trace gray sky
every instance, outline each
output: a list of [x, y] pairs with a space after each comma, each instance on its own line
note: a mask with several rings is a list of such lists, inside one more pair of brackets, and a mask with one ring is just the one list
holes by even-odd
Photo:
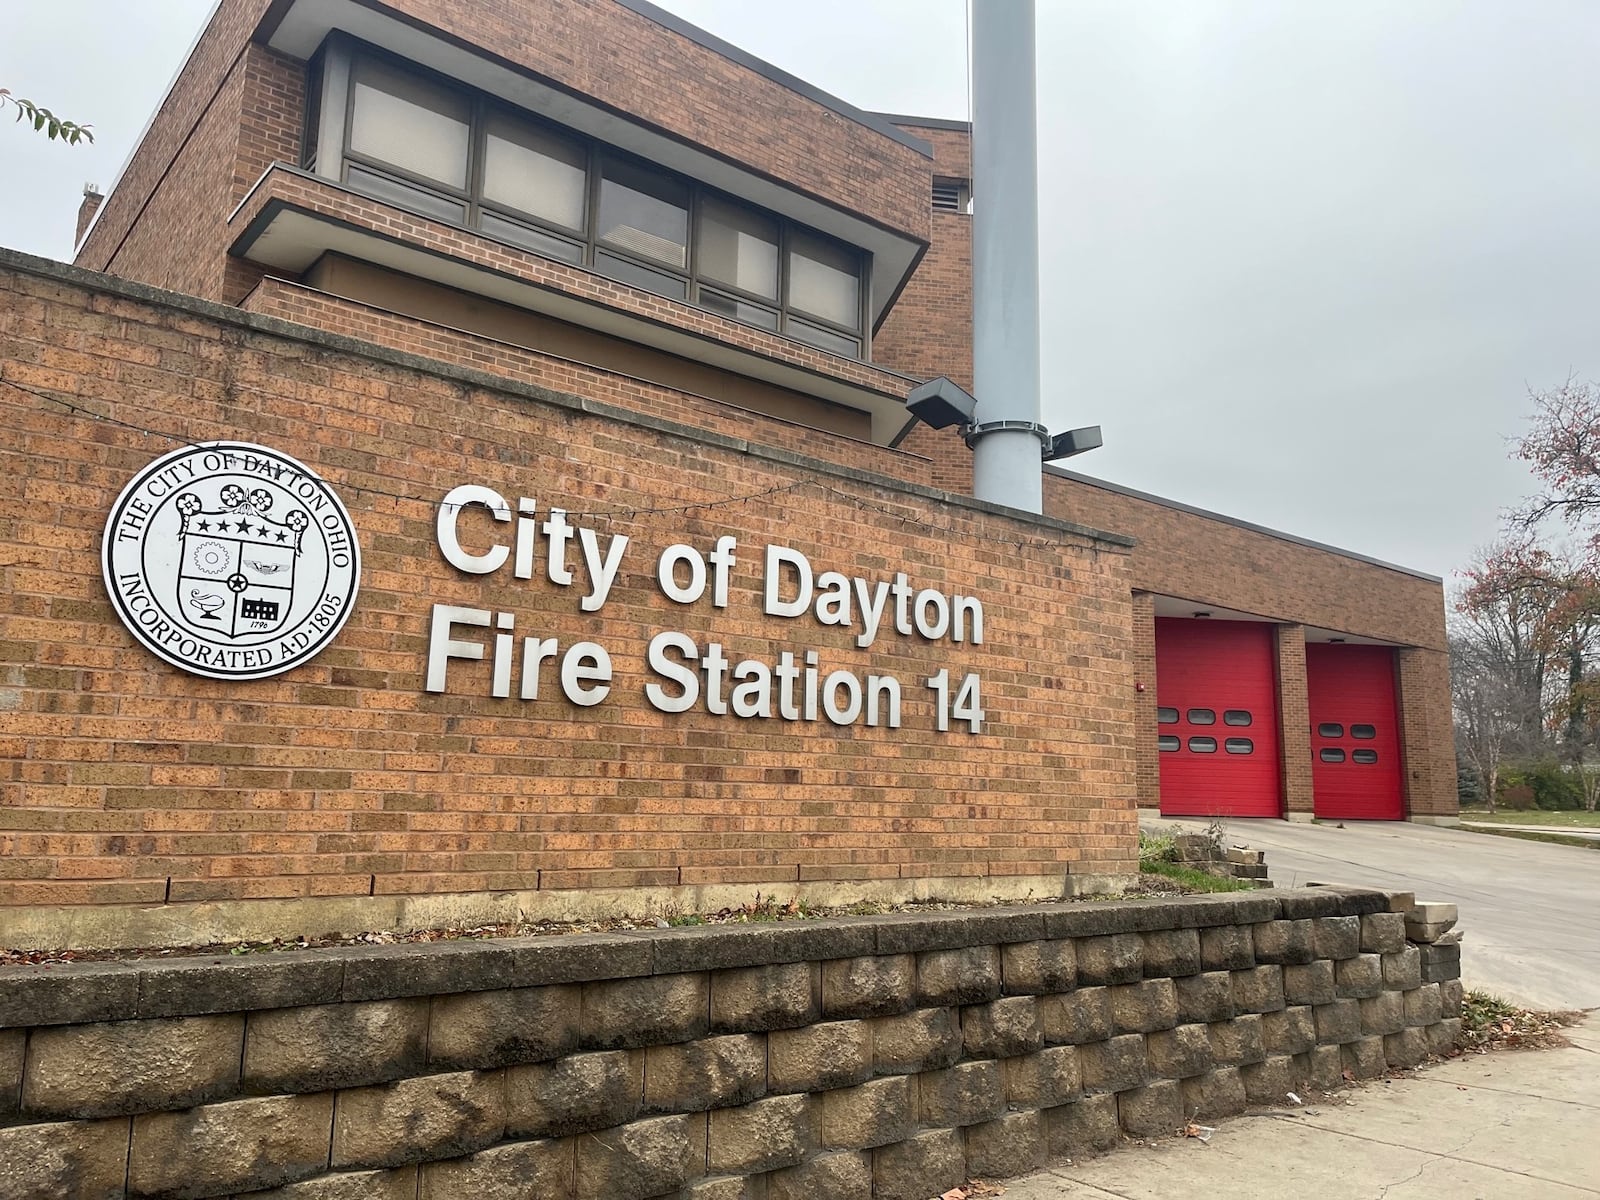
[[[1600, 101], [1600, 6], [1586, 0], [1315, 0], [1039, 0], [1045, 418], [1054, 427], [1102, 423], [1108, 445], [1079, 462], [1086, 471], [1135, 487], [1446, 576], [1495, 534], [1498, 513], [1532, 486], [1505, 450], [1529, 409], [1525, 391], [1600, 374], [1592, 288], [1600, 277], [1600, 141], [1593, 132]], [[0, 122], [0, 245], [70, 259], [73, 216], [83, 182], [111, 183], [211, 7], [211, 0], [59, 0], [9, 11], [0, 56], [0, 85], [96, 128], [96, 144], [69, 149]], [[668, 0], [666, 8], [863, 108], [961, 118], [968, 114], [962, 0], [837, 0], [752, 4], [745, 0]]]

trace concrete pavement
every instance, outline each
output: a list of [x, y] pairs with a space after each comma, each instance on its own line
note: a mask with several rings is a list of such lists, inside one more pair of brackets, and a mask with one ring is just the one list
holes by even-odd
[[1208, 1143], [1175, 1137], [1079, 1162], [1060, 1163], [1043, 1172], [1005, 1184], [1005, 1200], [1145, 1200], [1217, 1196], [1246, 1200], [1313, 1197], [1317, 1200], [1432, 1200], [1439, 1197], [1490, 1200], [1559, 1200], [1600, 1197], [1600, 1140], [1593, 1131], [1600, 1112], [1600, 1019], [1592, 1015], [1583, 1026], [1568, 1031], [1573, 1047], [1546, 1051], [1508, 1051], [1460, 1059], [1423, 1069], [1415, 1077], [1359, 1085], [1299, 1109], [1294, 1106], [1223, 1121]]
[[1514, 824], [1510, 823], [1462, 820], [1462, 828], [1477, 830], [1483, 829], [1546, 833], [1591, 840], [1600, 840], [1600, 830], [1592, 827]]

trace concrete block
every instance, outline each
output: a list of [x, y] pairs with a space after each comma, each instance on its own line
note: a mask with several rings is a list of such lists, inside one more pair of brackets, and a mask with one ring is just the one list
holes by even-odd
[[1135, 983], [1143, 978], [1143, 942], [1138, 934], [1126, 933], [1080, 939], [1076, 945], [1076, 963], [1079, 986], [1099, 986]]
[[[383, 1170], [338, 1172], [323, 1174], [268, 1190], [249, 1193], [249, 1200], [419, 1200], [419, 1170], [416, 1165]], [[431, 1195], [421, 1192], [421, 1200], [443, 1200], [464, 1194], [436, 1188]], [[481, 1195], [490, 1200], [523, 1193], [490, 1191], [466, 1193], [474, 1198]]]
[[1330, 1003], [1336, 998], [1335, 985], [1335, 969], [1332, 960], [1318, 960], [1310, 963], [1287, 966], [1283, 968], [1283, 984], [1286, 1003], [1292, 1005], [1314, 1005]]
[[1339, 999], [1330, 1004], [1314, 1006], [1313, 1011], [1315, 1019], [1318, 1042], [1322, 1044], [1339, 1044], [1356, 1040], [1362, 1036], [1360, 1001], [1352, 999]]
[[1222, 1118], [1236, 1115], [1247, 1109], [1248, 1101], [1241, 1071], [1235, 1067], [1223, 1067], [1183, 1079], [1180, 1084], [1183, 1113], [1187, 1118], [1205, 1120]]
[[1429, 1054], [1428, 1039], [1423, 1029], [1409, 1027], [1383, 1037], [1384, 1052], [1387, 1063], [1392, 1068], [1412, 1068], [1424, 1062]]
[[622, 1049], [693, 1040], [706, 1035], [709, 1022], [709, 976], [702, 973], [667, 975], [596, 982], [583, 985], [579, 1044], [582, 1048], [597, 1050]]
[[1111, 1149], [1120, 1143], [1122, 1136], [1118, 1116], [1116, 1096], [1112, 1094], [1085, 1095], [1077, 1101], [1045, 1110], [1045, 1126], [1048, 1152], [1052, 1158], [1076, 1158]]
[[767, 1176], [722, 1175], [697, 1179], [672, 1196], [672, 1200], [767, 1200]]
[[1286, 1094], [1297, 1086], [1292, 1056], [1278, 1055], [1269, 1057], [1258, 1063], [1239, 1068], [1248, 1100], [1251, 1105], [1276, 1105], [1285, 1103]]
[[172, 1108], [184, 1108], [237, 1093], [239, 1082], [239, 1059], [244, 1036], [244, 1017], [233, 1015], [141, 1020], [35, 1028], [31, 1034], [26, 1075], [21, 1092], [21, 1111], [31, 1118], [93, 1118]]
[[1138, 983], [1111, 987], [1110, 993], [1113, 1027], [1117, 1033], [1146, 1032], [1171, 1028], [1178, 1023], [1178, 1006], [1176, 988], [1171, 978], [1142, 980]]
[[707, 1169], [714, 1173], [755, 1173], [796, 1165], [819, 1146], [820, 1105], [808, 1095], [785, 1095], [756, 1101], [739, 1107], [714, 1110], [710, 1113], [707, 1140]]
[[455, 1072], [404, 1079], [386, 1084], [340, 1091], [333, 1127], [332, 1165], [339, 1168], [392, 1166], [465, 1154], [487, 1147], [504, 1137], [507, 1121], [504, 1074], [497, 1072]]
[[1446, 1019], [1461, 1016], [1464, 994], [1464, 986], [1458, 978], [1438, 981], [1440, 991], [1442, 1011]]
[[1079, 1047], [1079, 1065], [1085, 1089], [1089, 1091], [1118, 1092], [1142, 1085], [1150, 1077], [1145, 1040], [1140, 1034], [1128, 1034]]
[[122, 1200], [129, 1164], [129, 1120], [125, 1119], [37, 1123], [0, 1129], [0, 1195], [10, 1200], [48, 1200], [56, 1197], [77, 1200]]
[[1385, 990], [1376, 996], [1360, 1000], [1361, 1025], [1363, 1036], [1381, 1036], [1397, 1033], [1407, 1026], [1403, 993]]
[[1403, 915], [1408, 912], [1414, 907], [1416, 902], [1414, 892], [1406, 891], [1386, 891], [1383, 893], [1386, 904], [1386, 911]]
[[1361, 951], [1361, 918], [1353, 916], [1317, 917], [1313, 922], [1312, 948], [1315, 959], [1341, 960], [1353, 957]]
[[1460, 1036], [1462, 1021], [1457, 1016], [1443, 1019], [1424, 1029], [1428, 1051], [1432, 1055], [1442, 1057], [1448, 1056], [1455, 1048]]
[[1177, 1002], [1177, 1018], [1180, 1023], [1208, 1023], [1231, 1019], [1235, 1014], [1231, 976], [1228, 970], [1209, 970], [1203, 973], [1174, 980]]
[[821, 1011], [821, 995], [817, 969], [812, 963], [794, 962], [713, 971], [710, 979], [711, 1001], [710, 1032], [714, 1034], [754, 1032], [802, 1027], [819, 1020]]
[[[1409, 990], [1420, 986], [1425, 982], [1437, 982], [1436, 978], [1424, 980], [1422, 964], [1425, 959], [1443, 948], [1435, 946], [1418, 947], [1406, 945], [1397, 953], [1380, 955], [1384, 985], [1386, 989]], [[1459, 948], [1455, 947], [1459, 962]]]
[[847, 958], [822, 963], [822, 1016], [828, 1020], [875, 1017], [905, 1013], [916, 1006], [916, 959], [912, 954]]
[[1312, 922], [1307, 919], [1293, 920], [1277, 920], [1258, 923], [1252, 927], [1255, 960], [1259, 963], [1280, 965], [1309, 963], [1316, 957], [1312, 948]]
[[1403, 993], [1405, 1016], [1408, 1026], [1429, 1027], [1443, 1018], [1443, 1004], [1440, 992], [1441, 984], [1428, 984]]
[[1318, 1041], [1317, 1030], [1313, 1007], [1304, 1005], [1287, 1007], [1281, 1011], [1265, 1014], [1262, 1018], [1263, 1041], [1268, 1055], [1274, 1056], [1302, 1054], [1309, 1051]]
[[948, 1067], [960, 1059], [963, 1041], [956, 1011], [949, 1008], [919, 1009], [899, 1016], [877, 1018], [871, 1022], [875, 1070], [880, 1074], [910, 1074]]
[[937, 1130], [926, 1132], [897, 1143], [873, 1150], [873, 1197], [877, 1200], [925, 1200], [962, 1184], [967, 1179], [964, 1144], [959, 1130]]
[[1152, 1075], [1160, 1078], [1179, 1079], [1201, 1074], [1211, 1069], [1214, 1063], [1208, 1029], [1205, 1024], [1186, 1024], [1170, 1030], [1151, 1033], [1146, 1039], [1147, 1059]]
[[325, 1171], [329, 1166], [329, 1141], [334, 1111], [334, 1094], [327, 1092], [314, 1095], [278, 1096], [229, 1101], [176, 1112], [147, 1114], [133, 1118], [131, 1148], [125, 1162], [129, 1195], [160, 1195], [173, 1200], [259, 1190], [284, 1184]]
[[1209, 972], [1248, 969], [1256, 965], [1254, 941], [1250, 927], [1231, 924], [1199, 930], [1202, 970]]
[[999, 1063], [987, 1059], [960, 1063], [944, 1070], [923, 1073], [917, 1077], [919, 1121], [925, 1126], [962, 1126], [989, 1120], [998, 1116], [1006, 1107], [1005, 1078]]
[[1282, 968], [1275, 965], [1263, 965], [1250, 970], [1231, 972], [1231, 976], [1235, 1008], [1240, 1013], [1263, 1013], [1282, 1009], [1285, 1005]]
[[1194, 929], [1148, 931], [1143, 934], [1143, 972], [1146, 978], [1174, 978], [1196, 974], [1202, 969], [1198, 931]]
[[872, 1171], [870, 1154], [851, 1151], [818, 1155], [799, 1165], [773, 1172], [765, 1177], [765, 1200], [818, 1200], [823, 1197], [833, 1200], [872, 1200]]
[[508, 1136], [516, 1137], [552, 1138], [606, 1128], [634, 1120], [642, 1112], [645, 1050], [598, 1052], [572, 1055], [547, 1063], [531, 1064], [507, 1070], [505, 1082]]
[[0, 1030], [0, 1121], [10, 1117], [17, 1113], [22, 1085], [27, 1031], [22, 1029]]
[[1313, 1046], [1304, 1056], [1303, 1066], [1298, 1073], [1302, 1074], [1308, 1085], [1324, 1091], [1333, 1090], [1342, 1084], [1343, 1057], [1339, 1044]]
[[816, 1092], [855, 1085], [872, 1077], [874, 1071], [871, 1025], [862, 1019], [819, 1023], [796, 1029], [775, 1030], [768, 1035], [768, 1090], [773, 1093]]
[[424, 1069], [428, 1032], [429, 1000], [421, 998], [295, 1007], [248, 1014], [246, 1026], [241, 1084], [247, 1092], [304, 1092], [369, 1085], [417, 1073]]
[[645, 1112], [684, 1112], [746, 1104], [767, 1093], [767, 1038], [757, 1033], [707, 1038], [679, 1044], [650, 1047], [645, 1053]]
[[142, 960], [137, 964], [139, 978], [137, 1016], [145, 1017], [232, 1013], [338, 1002], [342, 997], [344, 961], [319, 949], [244, 956], [230, 956], [226, 962], [202, 956]]
[[431, 1000], [427, 1046], [428, 1063], [435, 1069], [478, 1069], [549, 1060], [571, 1052], [577, 1047], [580, 1016], [581, 989], [573, 984], [439, 995]]
[[1374, 954], [1362, 954], [1355, 957], [1339, 961], [1335, 965], [1335, 991], [1339, 998], [1362, 999], [1377, 995], [1383, 988], [1382, 956]]
[[1382, 912], [1361, 917], [1361, 929], [1360, 952], [1386, 954], [1399, 952], [1406, 944], [1404, 913]]
[[1014, 1108], [1045, 1108], [1069, 1102], [1081, 1094], [1082, 1084], [1076, 1046], [1052, 1046], [1035, 1053], [1006, 1060], [1002, 1065], [1005, 1081], [1007, 1103]]
[[460, 991], [496, 990], [516, 985], [513, 954], [499, 939], [462, 939], [410, 944], [386, 944], [342, 948], [339, 955], [344, 967], [341, 983], [341, 1000], [361, 1001], [447, 994]]
[[1038, 1000], [1032, 995], [1001, 998], [988, 1004], [972, 1005], [961, 1009], [960, 1022], [966, 1056], [978, 1058], [1007, 1058], [1036, 1051], [1043, 1045], [1043, 1033]]
[[1208, 1024], [1208, 1033], [1211, 1043], [1213, 1059], [1218, 1066], [1240, 1066], [1261, 1061], [1265, 1056], [1262, 1017], [1258, 1014], [1247, 1014], [1228, 1021]]
[[574, 1144], [568, 1140], [543, 1139], [502, 1144], [463, 1157], [421, 1164], [416, 1200], [519, 1200], [532, 1196], [570, 1196], [576, 1184]]
[[1460, 978], [1460, 954], [1461, 948], [1459, 944], [1433, 944], [1407, 947], [1418, 954], [1419, 968], [1419, 983], [1441, 983]]
[[707, 1159], [706, 1133], [707, 1119], [704, 1114], [659, 1117], [633, 1122], [610, 1130], [602, 1137], [587, 1136], [576, 1138], [576, 1177], [575, 1200], [644, 1200], [674, 1191], [705, 1171]]
[[118, 963], [73, 963], [58, 965], [8, 967], [6, 985], [0, 992], [0, 1027], [10, 1028], [98, 1022], [129, 1018], [137, 1014], [140, 973], [133, 965]]
[[1002, 988], [1007, 995], [1039, 995], [1071, 991], [1077, 984], [1075, 944], [1070, 938], [1012, 943], [1002, 947]]
[[1458, 906], [1452, 903], [1430, 902], [1416, 902], [1405, 915], [1406, 935], [1410, 941], [1418, 943], [1433, 943], [1455, 926], [1458, 919]]
[[822, 1096], [821, 1138], [823, 1146], [866, 1149], [903, 1140], [911, 1136], [917, 1125], [915, 1077], [901, 1075], [881, 1078], [853, 1087], [825, 1092]]
[[968, 1127], [964, 1130], [967, 1174], [976, 1177], [1007, 1178], [1027, 1174], [1043, 1166], [1047, 1156], [1044, 1118], [1038, 1110], [1006, 1114], [992, 1121]]
[[1159, 1080], [1144, 1086], [1119, 1093], [1117, 1097], [1119, 1124], [1129, 1136], [1151, 1138], [1173, 1136], [1186, 1124], [1181, 1088], [1177, 1080]]
[[1371, 1036], [1344, 1043], [1341, 1048], [1345, 1070], [1349, 1071], [1355, 1079], [1370, 1079], [1382, 1077], [1387, 1068], [1382, 1036]]
[[1054, 1044], [1080, 1044], [1103, 1040], [1113, 1034], [1109, 987], [1084, 987], [1070, 993], [1042, 997], [1040, 1001], [1041, 1024], [1046, 1042]]
[[1001, 958], [998, 946], [970, 946], [954, 949], [927, 951], [917, 956], [917, 1002], [924, 1006], [960, 1005], [980, 1003], [997, 998], [1001, 989]]

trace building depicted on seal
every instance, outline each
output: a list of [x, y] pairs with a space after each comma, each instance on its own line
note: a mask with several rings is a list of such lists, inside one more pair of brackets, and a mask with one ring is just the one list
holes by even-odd
[[[6, 732], [18, 753], [1, 819], [29, 873], [0, 883], [8, 904], [227, 900], [240, 923], [270, 920], [253, 901], [294, 901], [332, 923], [361, 923], [381, 897], [574, 895], [616, 886], [679, 889], [844, 883], [889, 894], [1008, 895], [1110, 887], [1133, 871], [1136, 804], [1175, 814], [1447, 820], [1456, 812], [1441, 582], [1425, 575], [1049, 467], [1042, 519], [970, 501], [972, 456], [959, 435], [913, 421], [905, 397], [934, 375], [971, 386], [969, 130], [961, 123], [861, 112], [640, 0], [222, 0], [113, 189], [84, 200], [76, 271], [7, 256], [2, 280], [27, 313], [9, 331], [6, 405], [32, 448], [10, 458], [35, 501], [11, 540], [53, 548], [7, 591], [3, 639], [21, 664]], [[188, 491], [148, 483], [176, 465], [197, 472]], [[249, 456], [279, 465], [252, 491]], [[105, 585], [92, 561], [106, 520]]]

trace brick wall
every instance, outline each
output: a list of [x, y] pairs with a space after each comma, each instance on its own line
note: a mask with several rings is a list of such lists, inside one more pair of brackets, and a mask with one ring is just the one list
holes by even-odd
[[0, 1189], [17, 1196], [206, 1198], [290, 1185], [283, 1195], [631, 1200], [668, 1195], [703, 1200], [758, 1194], [770, 1200], [924, 1200], [975, 1177], [1007, 1177], [1116, 1146], [1124, 1136], [1165, 1139], [1182, 1127], [1364, 1080], [1451, 1050], [1460, 1030], [1460, 946], [1410, 942], [1410, 896], [1340, 888], [1169, 901], [1051, 906], [597, 935], [495, 940], [0, 970]]
[[1314, 811], [1308, 687], [1304, 627], [1296, 625], [1279, 625], [1273, 630], [1280, 715], [1282, 804], [1286, 813], [1308, 818]]

